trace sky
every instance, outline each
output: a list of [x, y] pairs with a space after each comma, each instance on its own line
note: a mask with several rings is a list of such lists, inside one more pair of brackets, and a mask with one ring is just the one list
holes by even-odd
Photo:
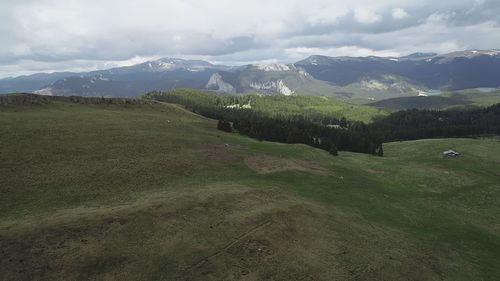
[[314, 55], [345, 56], [399, 56], [417, 52], [445, 53], [464, 49], [500, 49], [500, 0], [348, 0], [116, 0], [0, 0], [0, 77], [14, 76], [39, 72], [70, 71], [85, 71], [129, 65], [163, 57], [194, 58], [221, 64], [234, 65], [253, 63], [292, 62]]

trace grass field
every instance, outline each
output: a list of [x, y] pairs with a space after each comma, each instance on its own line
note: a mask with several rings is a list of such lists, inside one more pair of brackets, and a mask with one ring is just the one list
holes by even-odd
[[[454, 280], [498, 280], [500, 272], [500, 142], [495, 139], [458, 139], [428, 140], [384, 144], [384, 158], [352, 153], [340, 153], [340, 157], [332, 157], [326, 152], [305, 146], [262, 142], [215, 130], [216, 122], [194, 115], [174, 105], [89, 105], [56, 102], [45, 105], [0, 107], [0, 280]], [[440, 152], [450, 148], [462, 153], [462, 158], [443, 159]]]

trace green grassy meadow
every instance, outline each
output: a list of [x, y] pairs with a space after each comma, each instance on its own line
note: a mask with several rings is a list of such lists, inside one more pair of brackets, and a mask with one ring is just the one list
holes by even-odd
[[[306, 146], [264, 142], [216, 130], [216, 122], [193, 114], [175, 105], [157, 104], [114, 105], [110, 104], [88, 105], [65, 102], [53, 102], [48, 104], [0, 107], [0, 280], [454, 280], [498, 280], [500, 273], [500, 142], [496, 139], [445, 139], [390, 143], [384, 145], [385, 158], [342, 152], [336, 158], [326, 152]], [[442, 158], [441, 152], [451, 148], [464, 155], [455, 159]]]

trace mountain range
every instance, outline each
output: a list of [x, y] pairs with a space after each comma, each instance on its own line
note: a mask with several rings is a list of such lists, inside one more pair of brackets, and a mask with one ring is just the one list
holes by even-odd
[[331, 57], [315, 55], [292, 64], [261, 64], [233, 67], [213, 64], [205, 61], [165, 58], [130, 66], [82, 73], [63, 72], [47, 74], [43, 73], [0, 80], [0, 93], [23, 92], [32, 92], [49, 95], [67, 95], [132, 97], [156, 90], [169, 90], [177, 88], [190, 88], [215, 91], [232, 94], [253, 93], [267, 94], [332, 96], [344, 100], [362, 103], [367, 103], [389, 98], [433, 95], [438, 90], [456, 90], [472, 88], [500, 88], [500, 50], [470, 50], [440, 55], [432, 53], [417, 53], [402, 57]]

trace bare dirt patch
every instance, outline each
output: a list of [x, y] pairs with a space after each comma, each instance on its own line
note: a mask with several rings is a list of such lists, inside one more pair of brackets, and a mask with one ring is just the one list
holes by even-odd
[[228, 164], [238, 160], [239, 158], [236, 152], [237, 147], [232, 145], [226, 144], [203, 144], [195, 147], [194, 151], [196, 155], [207, 161], [212, 162], [216, 162], [224, 164]]
[[314, 174], [324, 176], [331, 174], [326, 168], [322, 166], [317, 163], [310, 161], [295, 159], [277, 157], [266, 155], [259, 155], [255, 156], [246, 157], [244, 161], [247, 166], [253, 170], [260, 174], [266, 174], [283, 171], [300, 171]]
[[367, 171], [373, 174], [385, 174], [385, 171], [378, 170], [372, 169], [368, 169]]

